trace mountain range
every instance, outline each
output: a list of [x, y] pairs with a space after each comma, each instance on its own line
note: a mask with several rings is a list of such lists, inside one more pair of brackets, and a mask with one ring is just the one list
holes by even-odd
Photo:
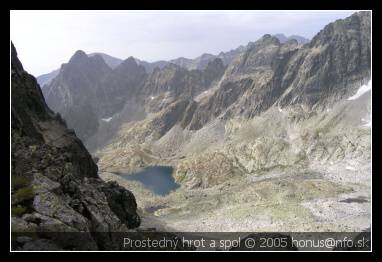
[[[238, 48], [231, 50], [227, 52], [221, 52], [217, 55], [208, 54], [204, 54], [194, 59], [190, 59], [181, 57], [179, 58], [167, 61], [146, 62], [137, 58], [134, 58], [138, 64], [144, 66], [147, 73], [151, 73], [156, 67], [162, 68], [169, 63], [173, 63], [178, 65], [187, 69], [203, 69], [208, 63], [210, 61], [216, 57], [222, 59], [223, 63], [227, 65], [239, 54], [246, 48], [243, 46], [239, 46]], [[89, 56], [100, 55], [108, 66], [113, 69], [121, 63], [124, 59], [117, 58], [104, 53], [90, 53]], [[59, 72], [59, 68], [49, 73], [38, 76], [37, 80], [41, 87], [42, 86], [49, 83]], [[297, 40], [300, 44], [304, 44], [310, 41], [302, 36], [294, 35], [287, 37], [283, 34], [276, 34], [275, 36], [283, 43], [288, 40], [293, 39]]]
[[[328, 24], [310, 40], [294, 36], [274, 35], [267, 34], [245, 46], [216, 55], [204, 54], [194, 59], [180, 58], [174, 60], [149, 63], [132, 57], [122, 60], [100, 53], [87, 54], [78, 50], [40, 90], [52, 114], [70, 129], [69, 133], [80, 138], [87, 150], [97, 159], [98, 174], [104, 181], [116, 181], [126, 188], [132, 187], [142, 220], [170, 227], [180, 231], [242, 231], [346, 231], [361, 232], [370, 226], [370, 215], [371, 129], [371, 12], [363, 11]], [[150, 166], [172, 166], [174, 179], [181, 187], [166, 197], [155, 196], [137, 184], [123, 180], [115, 174], [136, 172]], [[358, 206], [349, 204], [353, 199], [361, 199]]]
[[[242, 48], [225, 63], [221, 57], [215, 57], [204, 66], [194, 69], [187, 69], [187, 59], [148, 71], [132, 57], [113, 69], [106, 66], [101, 56], [87, 56], [82, 51], [78, 61], [69, 61], [53, 81], [41, 89], [50, 108], [58, 108], [69, 127], [74, 129], [91, 153], [99, 158], [100, 176], [105, 179], [116, 180], [124, 186], [125, 182], [114, 176], [114, 172], [133, 172], [149, 166], [161, 165], [172, 166], [174, 179], [182, 186], [176, 193], [160, 200], [135, 187], [139, 206], [161, 205], [170, 207], [156, 212], [165, 224], [170, 220], [178, 230], [220, 230], [232, 222], [232, 230], [266, 230], [254, 221], [261, 218], [254, 213], [268, 213], [275, 217], [281, 208], [296, 209], [297, 218], [289, 219], [284, 215], [272, 228], [283, 230], [312, 230], [309, 218], [301, 208], [314, 195], [313, 199], [334, 196], [342, 201], [352, 190], [366, 199], [370, 197], [368, 187], [370, 164], [370, 95], [371, 63], [370, 12], [358, 12], [349, 17], [329, 24], [304, 45], [293, 39], [285, 41], [268, 34]], [[331, 230], [341, 230], [345, 227], [362, 230], [369, 226], [367, 202], [363, 205], [365, 217], [357, 218], [359, 224], [351, 226], [351, 218], [334, 219], [327, 213]], [[348, 206], [339, 208], [336, 216], [342, 217], [345, 212], [350, 218], [358, 213]], [[278, 183], [287, 183], [285, 191], [296, 192], [287, 197], [278, 196]], [[259, 209], [258, 205], [273, 206], [275, 199], [283, 199], [279, 209]], [[309, 202], [309, 212], [325, 212], [320, 205]], [[200, 65], [213, 58], [207, 54], [193, 61]], [[249, 182], [268, 176], [273, 178], [267, 182]], [[275, 193], [255, 198], [262, 190]], [[240, 201], [244, 197], [253, 204], [246, 206]], [[356, 99], [352, 99], [361, 89], [367, 91]], [[198, 189], [207, 193], [205, 198], [199, 198]], [[257, 217], [246, 224], [244, 216]], [[196, 211], [195, 216], [185, 216], [181, 214]], [[217, 223], [223, 213], [226, 220]], [[214, 201], [225, 202], [222, 208]], [[236, 221], [238, 212], [242, 223]], [[324, 222], [321, 227], [329, 227]], [[76, 66], [75, 62], [85, 66]], [[179, 211], [172, 211], [175, 206]]]
[[[161, 110], [181, 99], [188, 101], [189, 107], [184, 107], [187, 122], [181, 122], [191, 130], [197, 130], [216, 117], [228, 118], [234, 116], [252, 117], [275, 105], [282, 107], [295, 104], [301, 104], [310, 107], [326, 107], [350, 93], [370, 75], [370, 52], [366, 47], [370, 42], [369, 38], [354, 34], [348, 27], [355, 27], [354, 30], [363, 32], [363, 15], [354, 15], [347, 20], [339, 21], [329, 25], [314, 37], [310, 43], [302, 45], [295, 39], [288, 39], [281, 35], [266, 35], [254, 42], [226, 53], [221, 53], [217, 56], [205, 54], [193, 60], [181, 58], [160, 65], [149, 71], [146, 63], [131, 57], [123, 61], [104, 54], [93, 54], [87, 55], [81, 51], [76, 52], [67, 64], [63, 64], [58, 75], [42, 88], [47, 103], [54, 111], [59, 112], [69, 125], [84, 142], [95, 134], [103, 119], [108, 119], [117, 114], [131, 117]], [[135, 109], [121, 114], [124, 107]], [[204, 92], [213, 92], [213, 95], [203, 97]], [[214, 91], [213, 83], [218, 85]], [[129, 105], [137, 102], [141, 105]]]

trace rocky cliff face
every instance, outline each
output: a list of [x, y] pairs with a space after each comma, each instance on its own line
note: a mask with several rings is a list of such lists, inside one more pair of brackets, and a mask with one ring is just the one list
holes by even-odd
[[[301, 51], [292, 58], [295, 62], [303, 58], [299, 69], [300, 73], [291, 83], [287, 90], [280, 99], [281, 104], [298, 103], [306, 104], [309, 106], [322, 106], [323, 103], [332, 104], [354, 92], [361, 85], [366, 83], [371, 78], [371, 44], [370, 40], [371, 30], [370, 22], [371, 22], [370, 12], [359, 12], [343, 20], [339, 20], [328, 25], [312, 39], [308, 48]], [[287, 72], [295, 68], [291, 67]]]
[[359, 12], [344, 20], [340, 20], [330, 24], [312, 39], [309, 45], [301, 46], [294, 39], [283, 44], [275, 37], [266, 35], [248, 47], [244, 53], [234, 62], [228, 68], [221, 82], [221, 87], [207, 100], [201, 102], [195, 112], [190, 128], [195, 129], [202, 127], [207, 121], [224, 113], [226, 117], [241, 115], [250, 118], [268, 109], [275, 104], [282, 107], [299, 104], [312, 108], [324, 108], [332, 106], [335, 102], [355, 92], [357, 88], [368, 81], [371, 75], [370, 66], [370, 12]]
[[[207, 64], [206, 70], [193, 70], [189, 71], [181, 67], [174, 64], [167, 65], [161, 69], [157, 68], [150, 74], [147, 77], [142, 84], [136, 84], [134, 88], [128, 89], [128, 93], [124, 97], [120, 91], [120, 97], [124, 99], [124, 104], [122, 109], [118, 112], [107, 122], [103, 121], [100, 126], [97, 133], [86, 142], [87, 147], [93, 150], [101, 147], [111, 141], [119, 130], [131, 122], [143, 120], [147, 124], [137, 125], [132, 129], [140, 130], [133, 144], [149, 137], [158, 138], [162, 136], [176, 124], [180, 124], [185, 128], [191, 119], [193, 111], [196, 107], [196, 102], [192, 100], [199, 95], [202, 95], [221, 78], [226, 68], [220, 59], [216, 59]], [[128, 80], [131, 71], [118, 74], [122, 81]], [[110, 83], [114, 80], [110, 77]]]
[[83, 51], [77, 51], [67, 64], [63, 65], [57, 77], [49, 84], [43, 87], [44, 95], [48, 105], [54, 111], [60, 113], [67, 123], [69, 127], [74, 129], [79, 138], [85, 141], [97, 132], [101, 119], [108, 118], [117, 112], [121, 110], [129, 96], [134, 95], [134, 90], [137, 90], [147, 76], [142, 66], [138, 66], [133, 58], [129, 58], [121, 63], [112, 70], [104, 61], [100, 55], [87, 56]]
[[[11, 125], [12, 144], [11, 153], [11, 162], [12, 186], [11, 190], [12, 208], [12, 248], [17, 250], [50, 249], [113, 249], [117, 247], [110, 234], [97, 237], [97, 232], [113, 232], [122, 231], [139, 226], [140, 219], [136, 212], [137, 207], [134, 195], [129, 191], [112, 182], [106, 183], [99, 178], [97, 173], [98, 169], [91, 156], [76, 135], [66, 127], [65, 122], [48, 108], [35, 78], [25, 71], [17, 57], [16, 51], [12, 43], [11, 58]], [[70, 63], [91, 65], [100, 63], [102, 68], [102, 62], [98, 60], [89, 60], [81, 53], [77, 53]], [[80, 71], [89, 78], [78, 80], [72, 79], [75, 84], [87, 84], [92, 82], [91, 71]], [[78, 238], [61, 232], [82, 232]], [[69, 72], [64, 69], [63, 79]], [[108, 69], [104, 67], [98, 73], [102, 73]]]
[[97, 106], [100, 98], [98, 95], [99, 91], [98, 88], [100, 80], [108, 74], [111, 70], [100, 56], [89, 57], [82, 51], [77, 51], [67, 64], [63, 64], [57, 77], [48, 85], [44, 87], [43, 92], [48, 105], [54, 111], [60, 113], [67, 123], [69, 128], [74, 128], [76, 133], [80, 139], [85, 139], [93, 134], [98, 127], [98, 115], [103, 114], [102, 109]]
[[161, 69], [154, 70], [149, 76], [143, 87], [142, 96], [147, 97], [151, 96], [153, 97], [167, 93], [174, 99], [183, 98], [189, 99], [194, 97], [210, 87], [213, 81], [220, 79], [226, 69], [221, 60], [219, 59], [215, 59], [208, 63], [204, 70], [187, 70], [174, 64], [171, 64]]
[[132, 56], [124, 61], [120, 64], [105, 77], [100, 81], [97, 95], [100, 104], [96, 105], [104, 110], [100, 116], [102, 118], [106, 118], [111, 116], [122, 109], [126, 101], [135, 97], [139, 91], [145, 80], [147, 76], [144, 67], [138, 65]]

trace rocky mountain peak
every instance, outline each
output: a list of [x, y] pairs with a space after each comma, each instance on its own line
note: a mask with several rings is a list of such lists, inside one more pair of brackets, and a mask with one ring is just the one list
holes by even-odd
[[291, 40], [296, 40], [298, 44], [305, 44], [309, 42], [310, 40], [304, 37], [297, 35], [292, 35], [288, 37], [281, 33], [273, 35], [279, 39], [281, 43], [285, 43]]
[[77, 50], [71, 58], [70, 57], [69, 63], [74, 63], [85, 60], [89, 57], [87, 55], [84, 51], [80, 50]]
[[267, 34], [254, 43], [250, 43], [244, 53], [229, 66], [220, 83], [220, 87], [213, 95], [199, 104], [193, 115], [190, 128], [195, 129], [201, 128], [204, 124], [220, 115], [227, 118], [234, 117], [239, 115], [250, 118], [262, 113], [275, 104], [286, 106], [301, 104], [311, 109], [324, 108], [333, 104], [352, 93], [360, 86], [366, 83], [370, 78], [370, 13], [359, 12], [348, 18], [337, 21], [327, 26], [313, 38], [309, 45], [299, 45], [294, 40], [282, 44], [278, 39]]
[[17, 56], [17, 52], [14, 46], [13, 42], [11, 42], [11, 59], [12, 69], [14, 70], [21, 71], [23, 70], [23, 66], [22, 65], [18, 59]]
[[111, 71], [111, 68], [107, 65], [102, 57], [98, 54], [90, 56], [88, 56], [83, 50], [79, 50], [75, 52], [75, 53], [66, 64], [63, 64], [60, 70], [60, 75], [68, 80], [71, 79], [70, 81], [74, 80], [74, 78], [81, 78], [81, 82], [83, 79], [82, 75], [86, 75], [88, 81], [94, 81], [94, 79], [100, 77], [106, 73]]
[[97, 54], [95, 55], [90, 57], [89, 55], [88, 58], [96, 64], [98, 64], [102, 66], [107, 65], [107, 64], [101, 55]]
[[362, 12], [357, 12], [350, 16], [344, 19], [340, 19], [327, 25], [314, 37], [310, 43], [310, 47], [329, 44], [342, 39], [350, 39], [354, 37], [357, 37], [356, 34], [361, 33], [365, 40], [371, 39], [369, 34], [367, 28], [370, 28], [370, 12], [366, 11], [360, 11]]
[[265, 34], [259, 39], [255, 42], [255, 46], [257, 46], [259, 48], [264, 47], [270, 45], [280, 45], [280, 40], [276, 37], [269, 34]]
[[72, 69], [83, 71], [81, 72], [89, 71], [89, 69], [87, 68], [94, 69], [104, 71], [110, 71], [110, 68], [106, 63], [100, 54], [93, 54], [89, 57], [83, 50], [79, 50], [74, 53], [74, 54], [69, 60], [67, 64], [63, 64], [65, 68], [74, 68]]
[[[96, 55], [89, 57], [82, 51], [77, 51], [67, 63], [62, 65], [59, 73], [49, 84], [45, 86], [43, 90], [46, 101], [50, 108], [56, 112], [60, 112], [70, 128], [75, 128], [77, 134], [81, 139], [85, 139], [94, 133], [98, 126], [97, 116], [103, 111], [95, 105], [99, 98], [99, 86], [102, 79], [112, 71], [112, 70], [105, 62], [100, 55]], [[87, 121], [78, 120], [79, 116]]]
[[142, 65], [138, 65], [135, 58], [131, 56], [125, 60], [119, 65], [115, 68], [114, 72], [119, 72], [120, 74], [124, 73], [127, 75], [124, 77], [130, 77], [131, 72], [132, 73], [134, 74], [138, 73], [141, 74], [145, 74], [145, 69]]
[[129, 57], [125, 60], [124, 59], [123, 63], [128, 64], [134, 65], [136, 66], [138, 65], [135, 58], [131, 56]]
[[91, 57], [97, 55], [101, 56], [102, 58], [108, 66], [112, 69], [116, 68], [119, 64], [123, 62], [121, 59], [108, 55], [107, 54], [98, 52], [99, 53], [92, 53], [87, 56]]
[[210, 59], [216, 57], [214, 55], [207, 53], [202, 54], [199, 58], [199, 59], [203, 60], [206, 59]]

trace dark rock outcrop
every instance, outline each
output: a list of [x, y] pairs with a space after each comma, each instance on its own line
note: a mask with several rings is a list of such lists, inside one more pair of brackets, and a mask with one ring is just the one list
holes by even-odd
[[115, 182], [109, 182], [106, 184], [102, 184], [100, 188], [105, 194], [110, 208], [117, 216], [120, 220], [131, 228], [135, 228], [139, 226], [141, 221], [139, 216], [136, 213], [137, 206], [134, 195], [123, 187], [119, 185]]
[[[12, 43], [11, 64], [12, 89], [11, 104], [11, 133], [12, 137], [11, 150], [11, 162], [12, 186], [11, 190], [12, 208], [12, 248], [24, 250], [41, 248], [46, 249], [113, 249], [118, 247], [118, 243], [114, 242], [112, 234], [106, 234], [101, 238], [97, 238], [97, 232], [119, 232], [139, 226], [140, 219], [136, 212], [137, 207], [135, 199], [132, 193], [114, 183], [105, 183], [98, 177], [96, 165], [80, 140], [75, 136], [74, 132], [68, 129], [60, 116], [53, 113], [46, 104], [35, 78], [25, 71], [17, 57], [16, 51]], [[76, 63], [99, 63], [96, 61], [89, 62], [82, 52], [78, 52], [71, 62]]]

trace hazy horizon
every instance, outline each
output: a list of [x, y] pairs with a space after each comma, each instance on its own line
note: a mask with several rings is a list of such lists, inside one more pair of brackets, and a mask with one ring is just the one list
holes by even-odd
[[61, 63], [66, 63], [76, 50], [82, 50], [88, 53], [101, 52], [122, 59], [132, 56], [150, 62], [161, 60], [171, 60], [179, 57], [194, 58], [204, 53], [218, 54], [222, 51], [228, 51], [256, 40], [264, 34], [270, 34], [299, 35], [310, 39], [329, 23], [349, 16], [356, 11], [227, 11], [222, 11], [11, 11], [11, 38], [27, 71], [36, 76], [48, 73], [60, 67]]

